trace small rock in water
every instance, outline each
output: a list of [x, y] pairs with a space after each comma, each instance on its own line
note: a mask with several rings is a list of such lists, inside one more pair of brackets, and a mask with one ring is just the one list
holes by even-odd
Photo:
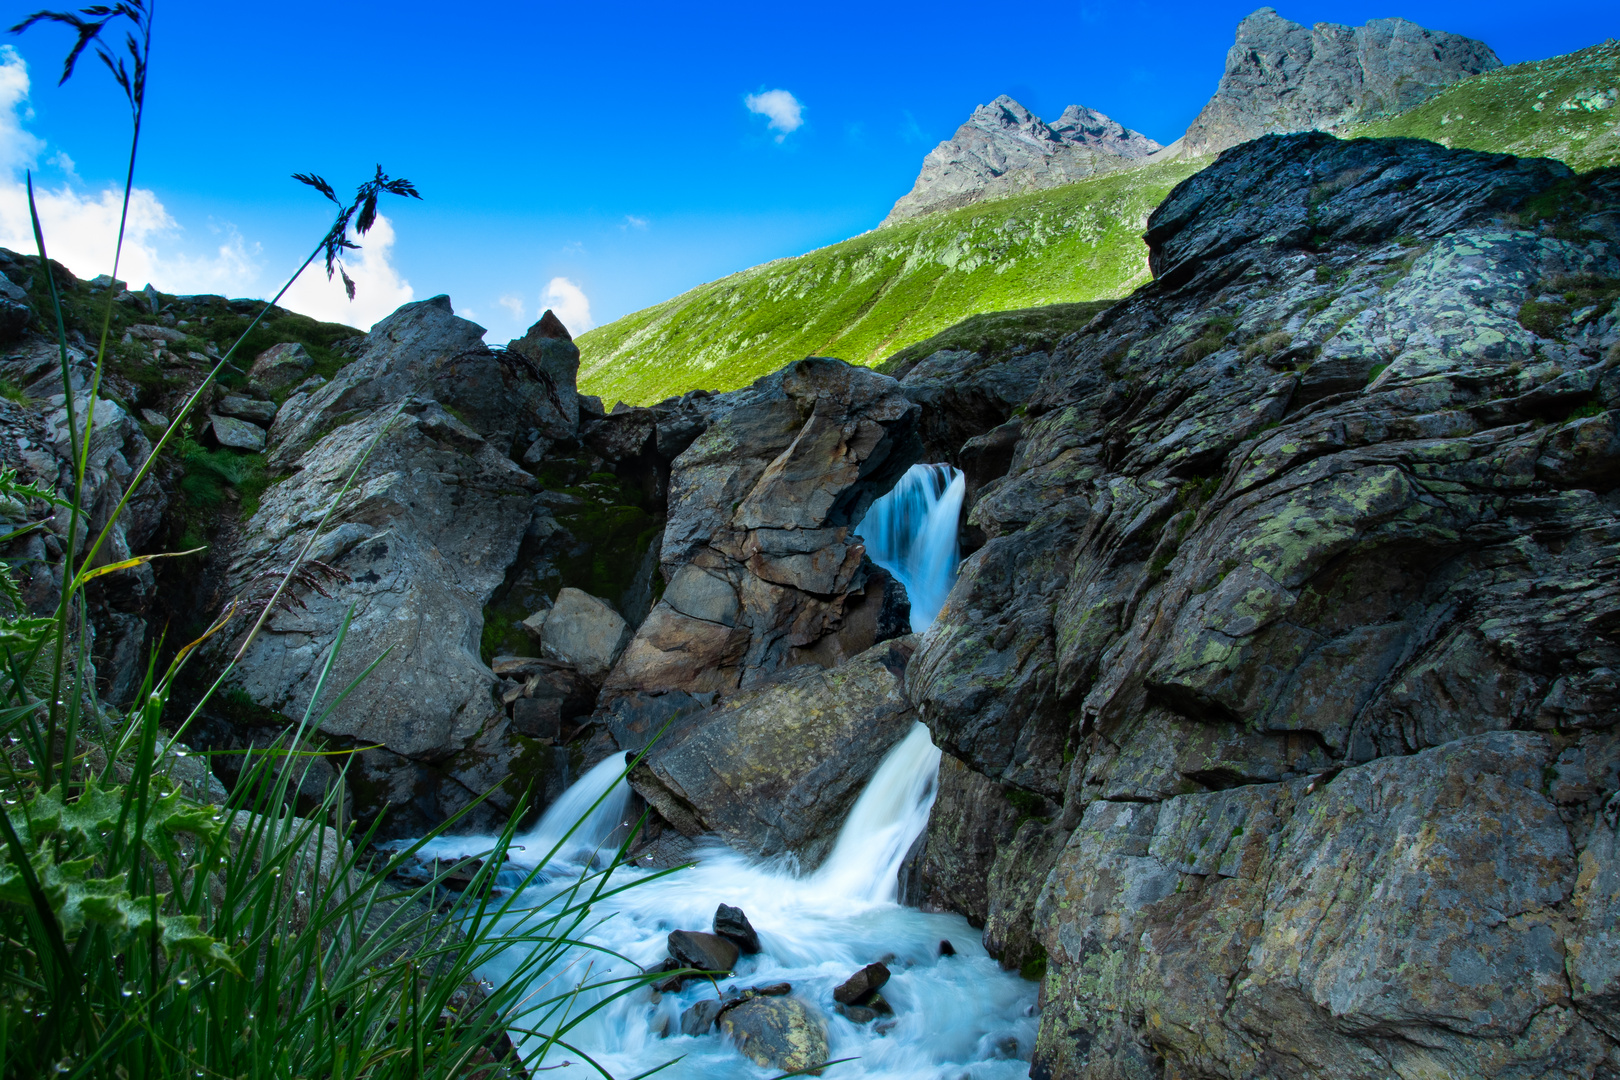
[[763, 996], [784, 996], [790, 993], [792, 988], [790, 983], [785, 982], [750, 988], [752, 993]]
[[861, 1007], [867, 1008], [879, 1015], [890, 1016], [894, 1015], [894, 1010], [880, 992], [873, 991], [863, 1002]]
[[877, 990], [887, 982], [890, 976], [888, 968], [880, 963], [873, 963], [864, 967], [835, 989], [833, 995], [836, 1002], [846, 1005], [865, 1004], [868, 997], [875, 994]]
[[698, 1002], [683, 1012], [680, 1019], [681, 1034], [691, 1036], [701, 1036], [709, 1033], [715, 1022], [726, 1009], [726, 1003], [715, 999], [707, 999]]
[[743, 955], [751, 955], [759, 953], [761, 949], [759, 938], [744, 912], [739, 908], [723, 904], [718, 907], [714, 920], [714, 933], [735, 943]]
[[759, 1065], [786, 1071], [804, 1070], [828, 1061], [829, 1045], [825, 1020], [801, 1000], [793, 997], [761, 996], [746, 1001], [724, 1012], [720, 1025], [723, 1032], [732, 1038], [741, 1052]]
[[854, 1024], [862, 1025], [872, 1022], [878, 1015], [876, 1011], [866, 1006], [852, 1005], [839, 1005], [837, 1010]]
[[739, 956], [739, 950], [736, 944], [718, 935], [692, 931], [676, 930], [668, 935], [668, 947], [670, 955], [683, 966], [705, 971], [729, 972], [733, 969]]
[[[667, 1012], [660, 1011], [653, 1016], [649, 1023], [649, 1032], [660, 1039], [669, 1037], [670, 1017]], [[684, 1015], [683, 1017], [683, 1028], [684, 1026]]]
[[[683, 987], [685, 980], [679, 976], [672, 976], [666, 979], [660, 980], [652, 984], [652, 991], [655, 1002], [661, 998], [661, 994], [665, 992], [677, 992]], [[653, 967], [644, 970], [648, 973], [673, 971], [683, 966], [680, 962], [671, 957], [664, 960]]]
[[939, 944], [939, 955], [942, 957], [956, 955], [956, 951], [951, 942], [947, 939], [942, 939]]

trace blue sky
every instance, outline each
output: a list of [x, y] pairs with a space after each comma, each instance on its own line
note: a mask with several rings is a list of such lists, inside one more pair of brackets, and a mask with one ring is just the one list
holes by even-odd
[[[953, 132], [974, 106], [1006, 92], [1049, 120], [1071, 102], [1092, 106], [1164, 143], [1176, 139], [1216, 86], [1236, 24], [1253, 3], [937, 3], [470, 5], [290, 0], [268, 5], [158, 0], [148, 120], [137, 181], [145, 192], [130, 273], [166, 289], [267, 295], [327, 225], [325, 205], [288, 175], [310, 169], [349, 189], [377, 165], [416, 181], [426, 200], [388, 206], [389, 228], [355, 265], [363, 295], [352, 308], [331, 290], [303, 282], [293, 306], [364, 326], [401, 300], [446, 292], [500, 341], [522, 332], [549, 295], [580, 324], [600, 324], [738, 269], [838, 241], [874, 226], [912, 183], [924, 153]], [[64, 88], [54, 85], [68, 34], [48, 27], [14, 38], [0, 89], [0, 164], [12, 186], [0, 199], [0, 243], [17, 246], [15, 176], [30, 163], [49, 202], [55, 250], [80, 275], [97, 274], [110, 218], [103, 192], [122, 172], [128, 117], [105, 74], [88, 66]], [[1507, 63], [1564, 53], [1620, 33], [1620, 7], [1611, 0], [1570, 0], [1550, 8], [1489, 0], [1371, 5], [1345, 1], [1279, 7], [1292, 20], [1358, 23], [1388, 14], [1486, 40]], [[750, 95], [767, 113], [778, 89], [802, 106], [797, 128], [748, 109]]]

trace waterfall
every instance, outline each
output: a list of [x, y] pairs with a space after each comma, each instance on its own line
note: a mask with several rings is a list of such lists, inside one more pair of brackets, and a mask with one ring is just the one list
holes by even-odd
[[[548, 1053], [545, 1067], [559, 1066], [570, 1053], [582, 1053], [614, 1076], [642, 1075], [653, 1069], [671, 1080], [752, 1080], [763, 1074], [720, 1034], [679, 1035], [682, 1012], [716, 993], [717, 985], [699, 979], [675, 993], [641, 990], [620, 996], [582, 985], [635, 975], [662, 962], [672, 929], [709, 931], [718, 904], [742, 907], [758, 933], [763, 951], [741, 958], [726, 986], [743, 987], [783, 982], [827, 1019], [831, 1058], [858, 1058], [828, 1073], [836, 1077], [1012, 1080], [1026, 1076], [1036, 1031], [1036, 987], [1001, 968], [984, 950], [982, 936], [959, 915], [927, 912], [897, 904], [899, 869], [926, 829], [937, 791], [940, 752], [920, 722], [886, 754], [848, 814], [825, 861], [811, 873], [799, 874], [786, 861], [749, 858], [716, 843], [699, 851], [695, 865], [662, 876], [633, 865], [612, 869], [612, 885], [591, 907], [591, 924], [574, 932], [590, 947], [571, 948], [565, 968], [524, 975], [536, 993], [560, 979], [579, 987], [574, 1015], [598, 1007], [567, 1034], [575, 1050]], [[934, 621], [954, 583], [959, 555], [957, 532], [966, 484], [963, 475], [945, 465], [912, 467], [892, 492], [875, 502], [859, 530], [873, 559], [902, 581], [911, 597], [913, 630], [923, 631]], [[601, 865], [629, 806], [622, 759], [616, 754], [584, 774], [513, 847], [512, 867], [533, 866], [550, 856], [542, 874], [517, 898], [505, 926], [518, 931], [536, 912], [554, 911], [568, 879]], [[833, 1008], [832, 990], [858, 969], [881, 959], [893, 974], [881, 993], [894, 1007], [892, 1022], [855, 1024]], [[511, 980], [526, 951], [516, 944], [479, 968], [486, 979]], [[435, 840], [423, 855], [474, 854], [489, 849], [492, 837]], [[534, 1016], [516, 1015], [512, 1036], [530, 1050], [537, 1036], [517, 1033]], [[500, 882], [517, 888], [523, 875], [510, 872]], [[951, 942], [952, 955], [941, 955], [941, 941]]]
[[621, 826], [630, 795], [629, 785], [623, 778], [625, 764], [622, 755], [615, 754], [595, 766], [561, 795], [528, 832], [514, 837], [512, 859], [520, 865], [534, 864], [556, 850], [553, 859], [569, 863], [586, 864], [612, 855], [616, 847], [609, 847], [609, 841]]
[[832, 851], [814, 877], [814, 886], [860, 902], [893, 902], [897, 897], [899, 869], [914, 841], [925, 831], [935, 797], [941, 752], [933, 745], [926, 725], [918, 722], [907, 736], [890, 751], [851, 810]]
[[914, 632], [924, 632], [938, 615], [955, 581], [960, 555], [958, 540], [959, 521], [965, 494], [965, 476], [948, 465], [921, 464], [911, 467], [891, 491], [873, 503], [858, 530], [873, 561], [894, 575], [905, 586], [911, 603], [911, 624]]
[[[625, 767], [622, 755], [614, 755], [599, 763], [563, 792], [529, 831], [515, 835], [508, 850], [512, 865], [531, 868], [550, 856], [550, 862], [582, 867], [610, 859], [620, 842], [613, 835], [621, 826], [630, 796], [630, 787], [623, 777]], [[418, 855], [424, 859], [451, 859], [478, 856], [490, 850], [497, 838], [490, 836], [450, 836], [442, 836], [423, 845]]]
[[[785, 982], [827, 1018], [831, 1057], [860, 1059], [829, 1070], [828, 1077], [1012, 1080], [1026, 1076], [1036, 1030], [1036, 986], [1002, 969], [983, 949], [982, 936], [959, 915], [924, 912], [895, 903], [897, 870], [926, 825], [935, 795], [940, 754], [920, 723], [886, 755], [847, 817], [823, 866], [806, 875], [717, 846], [700, 851], [698, 865], [658, 878], [632, 865], [613, 871], [613, 887], [628, 885], [594, 903], [586, 939], [645, 969], [664, 959], [668, 932], [678, 928], [708, 931], [719, 903], [742, 907], [760, 936], [763, 952], [740, 959], [735, 975], [719, 985], [743, 987]], [[575, 1011], [603, 1005], [568, 1034], [570, 1042], [615, 1076], [636, 1076], [681, 1057], [658, 1075], [685, 1080], [752, 1080], [764, 1074], [720, 1035], [681, 1036], [679, 1015], [701, 999], [715, 997], [715, 986], [700, 979], [678, 992], [655, 996], [645, 989], [609, 1001], [605, 990], [581, 992]], [[622, 760], [617, 755], [584, 775], [521, 841], [526, 850], [512, 854], [515, 865], [549, 852], [576, 815], [606, 795], [547, 870], [548, 884], [537, 883], [517, 901], [531, 910], [554, 904], [558, 883], [612, 835], [623, 809], [604, 813], [622, 786]], [[882, 993], [895, 1008], [894, 1026], [857, 1025], [834, 1010], [831, 990], [861, 966], [883, 958], [893, 973]], [[635, 972], [605, 952], [580, 949], [567, 970], [537, 973], [534, 980], [599, 981]], [[521, 957], [503, 954], [479, 969], [486, 979], [509, 978]], [[468, 850], [486, 850], [490, 839], [467, 838]], [[940, 941], [950, 940], [956, 955], [941, 957]], [[553, 1066], [571, 1055], [560, 1049], [546, 1059]]]

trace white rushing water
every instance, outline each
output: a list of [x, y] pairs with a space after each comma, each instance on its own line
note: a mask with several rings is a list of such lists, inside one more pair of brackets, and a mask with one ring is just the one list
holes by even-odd
[[[1036, 986], [1002, 970], [983, 948], [981, 934], [958, 915], [927, 913], [897, 904], [898, 870], [912, 844], [925, 828], [935, 795], [940, 755], [920, 722], [885, 758], [846, 819], [832, 852], [817, 871], [802, 876], [717, 846], [702, 852], [696, 866], [650, 881], [650, 871], [627, 866], [612, 873], [612, 885], [643, 882], [595, 905], [587, 939], [649, 969], [665, 959], [667, 934], [674, 929], [709, 931], [719, 903], [742, 907], [760, 936], [763, 952], [740, 960], [734, 976], [720, 987], [791, 982], [794, 995], [817, 1006], [828, 1021], [831, 1059], [858, 1058], [827, 1069], [826, 1077], [950, 1080], [1010, 1080], [1026, 1076], [1036, 1030]], [[656, 1001], [646, 988], [611, 1003], [569, 1034], [572, 1042], [616, 1077], [633, 1077], [679, 1056], [682, 1060], [657, 1075], [686, 1080], [757, 1080], [779, 1074], [751, 1063], [720, 1034], [680, 1036], [680, 1013], [716, 991], [706, 980]], [[583, 776], [519, 842], [512, 864], [537, 863], [598, 797], [608, 795], [552, 862], [521, 898], [542, 906], [571, 876], [578, 876], [598, 850], [611, 855], [609, 838], [621, 822], [629, 794], [617, 754]], [[893, 1027], [857, 1026], [834, 1011], [832, 990], [863, 965], [885, 958], [893, 974], [882, 993], [896, 1011]], [[547, 997], [566, 986], [635, 972], [628, 965], [582, 948], [567, 973], [547, 972]], [[424, 855], [474, 854], [489, 848], [488, 837], [436, 841]], [[506, 981], [521, 958], [508, 953], [482, 972], [489, 979]], [[582, 1074], [597, 1075], [566, 1050], [553, 1049], [545, 1064], [573, 1060]], [[957, 955], [940, 957], [940, 941], [950, 940]], [[582, 994], [577, 1009], [604, 997]]]
[[921, 464], [913, 466], [889, 493], [874, 502], [858, 528], [872, 560], [896, 576], [906, 588], [911, 604], [912, 631], [923, 632], [934, 621], [954, 584], [960, 556], [958, 537], [959, 521], [965, 494], [965, 476], [948, 465]]

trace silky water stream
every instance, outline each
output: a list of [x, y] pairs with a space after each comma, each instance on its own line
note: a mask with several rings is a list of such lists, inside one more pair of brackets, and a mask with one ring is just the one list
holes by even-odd
[[[794, 995], [816, 1006], [827, 1019], [831, 1059], [855, 1059], [828, 1068], [826, 1077], [1010, 1080], [1026, 1076], [1036, 1030], [1036, 985], [1004, 971], [984, 950], [981, 934], [958, 915], [925, 912], [897, 903], [899, 868], [924, 830], [935, 798], [940, 755], [920, 722], [884, 758], [842, 826], [832, 852], [814, 872], [799, 874], [786, 864], [748, 858], [719, 845], [699, 852], [696, 865], [650, 881], [653, 872], [630, 865], [613, 870], [611, 887], [637, 883], [594, 905], [586, 939], [649, 969], [663, 961], [670, 930], [709, 930], [718, 904], [742, 907], [760, 936], [762, 953], [741, 958], [733, 978], [721, 982], [720, 989], [789, 982]], [[643, 988], [610, 1003], [572, 1031], [568, 1040], [616, 1077], [632, 1077], [679, 1057], [660, 1077], [753, 1080], [779, 1074], [750, 1062], [717, 1032], [695, 1037], [680, 1035], [680, 1013], [716, 992], [715, 984], [696, 980], [679, 992], [656, 996]], [[617, 754], [589, 771], [555, 802], [531, 831], [517, 838], [503, 882], [517, 881], [526, 858], [539, 860], [581, 823], [518, 901], [541, 908], [614, 846], [631, 800], [622, 757]], [[960, 476], [933, 474], [904, 494], [912, 523], [951, 547], [933, 563], [954, 578], [956, 516], [960, 507]], [[835, 1011], [831, 991], [865, 964], [884, 959], [893, 974], [882, 993], [896, 1011], [891, 1024], [856, 1025]], [[547, 972], [539, 978], [555, 980], [537, 996], [550, 997], [563, 984], [594, 983], [635, 971], [601, 952], [579, 949], [567, 973]], [[460, 837], [433, 842], [424, 856], [471, 855], [488, 849], [490, 838]], [[916, 514], [920, 488], [936, 503], [956, 497], [947, 531], [928, 510]], [[508, 980], [521, 957], [508, 953], [481, 972], [490, 980]], [[559, 1047], [545, 1058], [549, 1067], [571, 1059], [582, 1076], [595, 1071]], [[581, 994], [578, 1010], [606, 995]], [[949, 941], [956, 953], [941, 956], [941, 941]]]
[[934, 621], [954, 584], [959, 557], [958, 528], [966, 490], [965, 475], [946, 464], [921, 464], [912, 466], [891, 491], [873, 503], [858, 529], [872, 560], [895, 575], [906, 588], [911, 604], [911, 622], [914, 632], [922, 632]]

